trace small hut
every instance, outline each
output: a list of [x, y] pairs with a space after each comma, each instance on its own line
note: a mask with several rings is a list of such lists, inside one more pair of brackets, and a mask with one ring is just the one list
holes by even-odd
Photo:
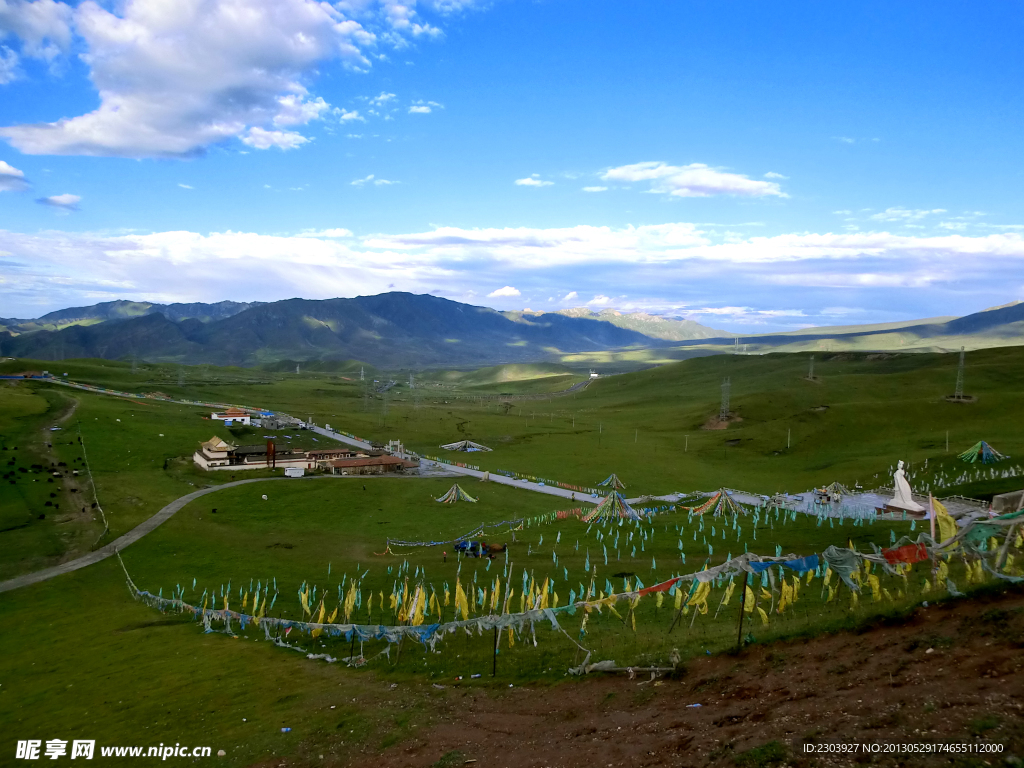
[[477, 499], [466, 493], [458, 484], [454, 484], [444, 495], [435, 500], [442, 503], [453, 504], [459, 501], [463, 501], [476, 503]]
[[609, 487], [615, 490], [624, 490], [626, 486], [617, 476], [614, 472], [609, 477], [599, 483], [598, 486], [603, 487]]
[[469, 440], [464, 440], [439, 446], [445, 450], [465, 452], [489, 452], [493, 450], [488, 447]]
[[710, 514], [717, 516], [724, 514], [743, 514], [745, 511], [741, 505], [734, 501], [728, 491], [724, 488], [716, 492], [702, 504], [698, 506], [688, 508], [693, 514], [698, 515]]
[[639, 520], [640, 516], [628, 503], [624, 497], [614, 490], [592, 510], [582, 517], [583, 521], [588, 523], [602, 520], [623, 518], [633, 520]]
[[1004, 456], [994, 449], [986, 441], [980, 441], [969, 449], [958, 455], [959, 460], [969, 463], [973, 463], [980, 462], [984, 464], [992, 464], [1009, 457]]

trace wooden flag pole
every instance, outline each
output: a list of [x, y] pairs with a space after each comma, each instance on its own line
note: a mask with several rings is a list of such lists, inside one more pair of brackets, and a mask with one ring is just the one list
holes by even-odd
[[929, 509], [930, 527], [931, 537], [934, 543], [936, 535], [936, 524], [933, 495], [929, 494]]
[[743, 623], [745, 612], [745, 605], [747, 586], [749, 575], [744, 571], [744, 579], [741, 587], [742, 591], [741, 596], [739, 626], [737, 642], [737, 652], [742, 648], [742, 635]]

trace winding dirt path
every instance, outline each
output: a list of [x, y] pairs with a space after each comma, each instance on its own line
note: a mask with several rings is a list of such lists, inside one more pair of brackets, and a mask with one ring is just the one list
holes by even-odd
[[178, 511], [192, 501], [205, 495], [231, 487], [252, 483], [284, 480], [289, 478], [279, 477], [277, 478], [255, 478], [236, 481], [213, 487], [201, 489], [185, 495], [169, 503], [159, 511], [139, 525], [108, 544], [83, 556], [55, 566], [16, 577], [0, 583], [0, 593], [9, 591], [53, 578], [91, 565], [112, 556], [122, 549], [139, 540], [168, 520]]

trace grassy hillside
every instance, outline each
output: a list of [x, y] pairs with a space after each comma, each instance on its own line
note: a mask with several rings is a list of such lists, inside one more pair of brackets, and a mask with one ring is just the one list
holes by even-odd
[[[484, 467], [514, 469], [588, 486], [615, 470], [629, 486], [628, 495], [732, 486], [767, 493], [831, 482], [883, 482], [897, 458], [909, 460], [915, 486], [964, 467], [953, 455], [982, 437], [1013, 457], [1024, 455], [1024, 438], [1018, 428], [1024, 407], [1024, 349], [984, 351], [970, 356], [966, 388], [978, 403], [953, 406], [942, 399], [955, 379], [955, 355], [823, 355], [816, 360], [817, 382], [806, 381], [806, 355], [715, 356], [597, 380], [583, 392], [510, 404], [478, 398], [480, 389], [531, 370], [464, 374], [444, 390], [391, 390], [387, 403], [344, 374], [220, 368], [161, 367], [90, 360], [61, 363], [71, 378], [124, 389], [269, 406], [379, 439], [398, 437], [419, 450], [436, 452], [438, 443], [466, 436], [496, 448], [470, 458]], [[210, 635], [175, 614], [163, 615], [128, 598], [117, 561], [107, 562], [2, 596], [0, 622], [31, 630], [0, 634], [0, 725], [27, 738], [51, 738], [53, 722], [61, 722], [61, 738], [95, 738], [104, 743], [198, 743], [226, 749], [225, 765], [249, 765], [276, 755], [313, 763], [321, 753], [342, 762], [356, 750], [375, 751], [415, 734], [449, 693], [454, 676], [489, 673], [491, 638], [452, 636], [438, 655], [410, 645], [356, 673], [265, 642], [261, 631]], [[201, 498], [121, 555], [139, 587], [170, 593], [180, 587], [191, 602], [230, 583], [234, 608], [254, 582], [276, 581], [280, 594], [271, 615], [299, 618], [297, 590], [303, 581], [334, 597], [342, 580], [366, 573], [360, 620], [394, 621], [381, 602], [407, 565], [440, 591], [454, 584], [458, 563], [435, 548], [398, 548], [382, 557], [387, 538], [451, 539], [476, 525], [547, 513], [568, 505], [546, 496], [474, 481], [462, 483], [480, 502], [449, 507], [432, 501], [452, 483], [451, 479], [289, 480], [232, 488]], [[229, 432], [202, 418], [206, 410], [153, 401], [136, 402], [31, 382], [0, 383], [0, 430], [5, 447], [19, 446], [16, 466], [49, 460], [80, 467], [81, 447], [66, 431], [80, 425], [101, 499], [116, 533], [128, 529], [168, 501], [203, 485], [231, 480], [229, 473], [199, 473], [187, 459], [199, 440]], [[499, 527], [487, 538], [508, 543], [517, 593], [522, 572], [553, 582], [563, 604], [585, 579], [585, 565], [597, 566], [600, 589], [641, 578], [646, 584], [744, 551], [809, 553], [832, 543], [883, 546], [912, 529], [904, 522], [818, 527], [813, 520], [742, 519], [738, 530], [711, 519], [703, 531], [679, 512], [658, 517], [641, 529], [588, 526], [572, 520], [511, 532]], [[714, 620], [720, 588], [709, 616], [692, 615], [669, 636], [672, 610], [647, 599], [638, 610], [636, 635], [609, 613], [592, 615], [585, 643], [601, 657], [625, 663], [663, 663], [674, 646], [687, 658], [735, 643], [735, 606]], [[3, 518], [26, 517], [35, 528], [0, 532], [0, 564], [7, 575], [36, 567], [71, 551], [55, 521], [32, 518], [43, 498], [34, 496], [41, 474], [0, 486]], [[850, 625], [892, 609], [866, 600], [852, 613], [847, 596], [830, 604], [816, 579], [798, 610], [746, 628], [757, 641]], [[498, 656], [499, 683], [555, 682], [578, 657], [576, 647], [563, 636], [538, 626], [536, 648], [526, 635]], [[742, 418], [720, 432], [699, 429], [717, 411], [722, 377], [731, 377], [733, 412]], [[505, 562], [464, 561], [459, 579], [488, 589]], [[296, 639], [304, 650], [343, 658], [352, 649], [346, 641]], [[884, 578], [896, 600], [920, 599], [920, 579]], [[537, 368], [502, 386], [562, 378], [557, 369]], [[973, 493], [990, 492], [1008, 479], [970, 477]], [[65, 431], [44, 433], [74, 400], [78, 405]], [[36, 361], [0, 364], [3, 371], [43, 367]], [[32, 462], [19, 455], [36, 438]], [[367, 657], [384, 649], [368, 642]], [[950, 575], [965, 586], [957, 564]], [[566, 626], [575, 635], [580, 616]]]

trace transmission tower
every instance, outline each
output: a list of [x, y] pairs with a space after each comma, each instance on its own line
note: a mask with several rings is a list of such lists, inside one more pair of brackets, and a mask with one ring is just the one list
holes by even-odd
[[298, 364], [296, 364], [295, 372], [296, 374], [300, 374], [300, 365]]
[[360, 371], [360, 381], [364, 381], [365, 379], [364, 367], [361, 366]]
[[962, 345], [960, 352], [956, 383], [954, 397], [955, 400], [959, 400], [963, 399], [964, 363], [965, 363], [965, 349]]
[[410, 390], [414, 389], [414, 376], [411, 372], [409, 375], [409, 386]]
[[725, 377], [721, 386], [721, 401], [719, 418], [720, 422], [727, 422], [729, 417], [730, 407], [730, 390], [731, 386], [729, 377]]
[[734, 337], [734, 354], [738, 354], [739, 352], [739, 341], [738, 337]]
[[184, 368], [179, 365], [178, 370], [178, 386], [179, 388], [184, 386]]
[[809, 368], [809, 372], [807, 378], [812, 381], [814, 380], [814, 355], [811, 355], [810, 358]]

